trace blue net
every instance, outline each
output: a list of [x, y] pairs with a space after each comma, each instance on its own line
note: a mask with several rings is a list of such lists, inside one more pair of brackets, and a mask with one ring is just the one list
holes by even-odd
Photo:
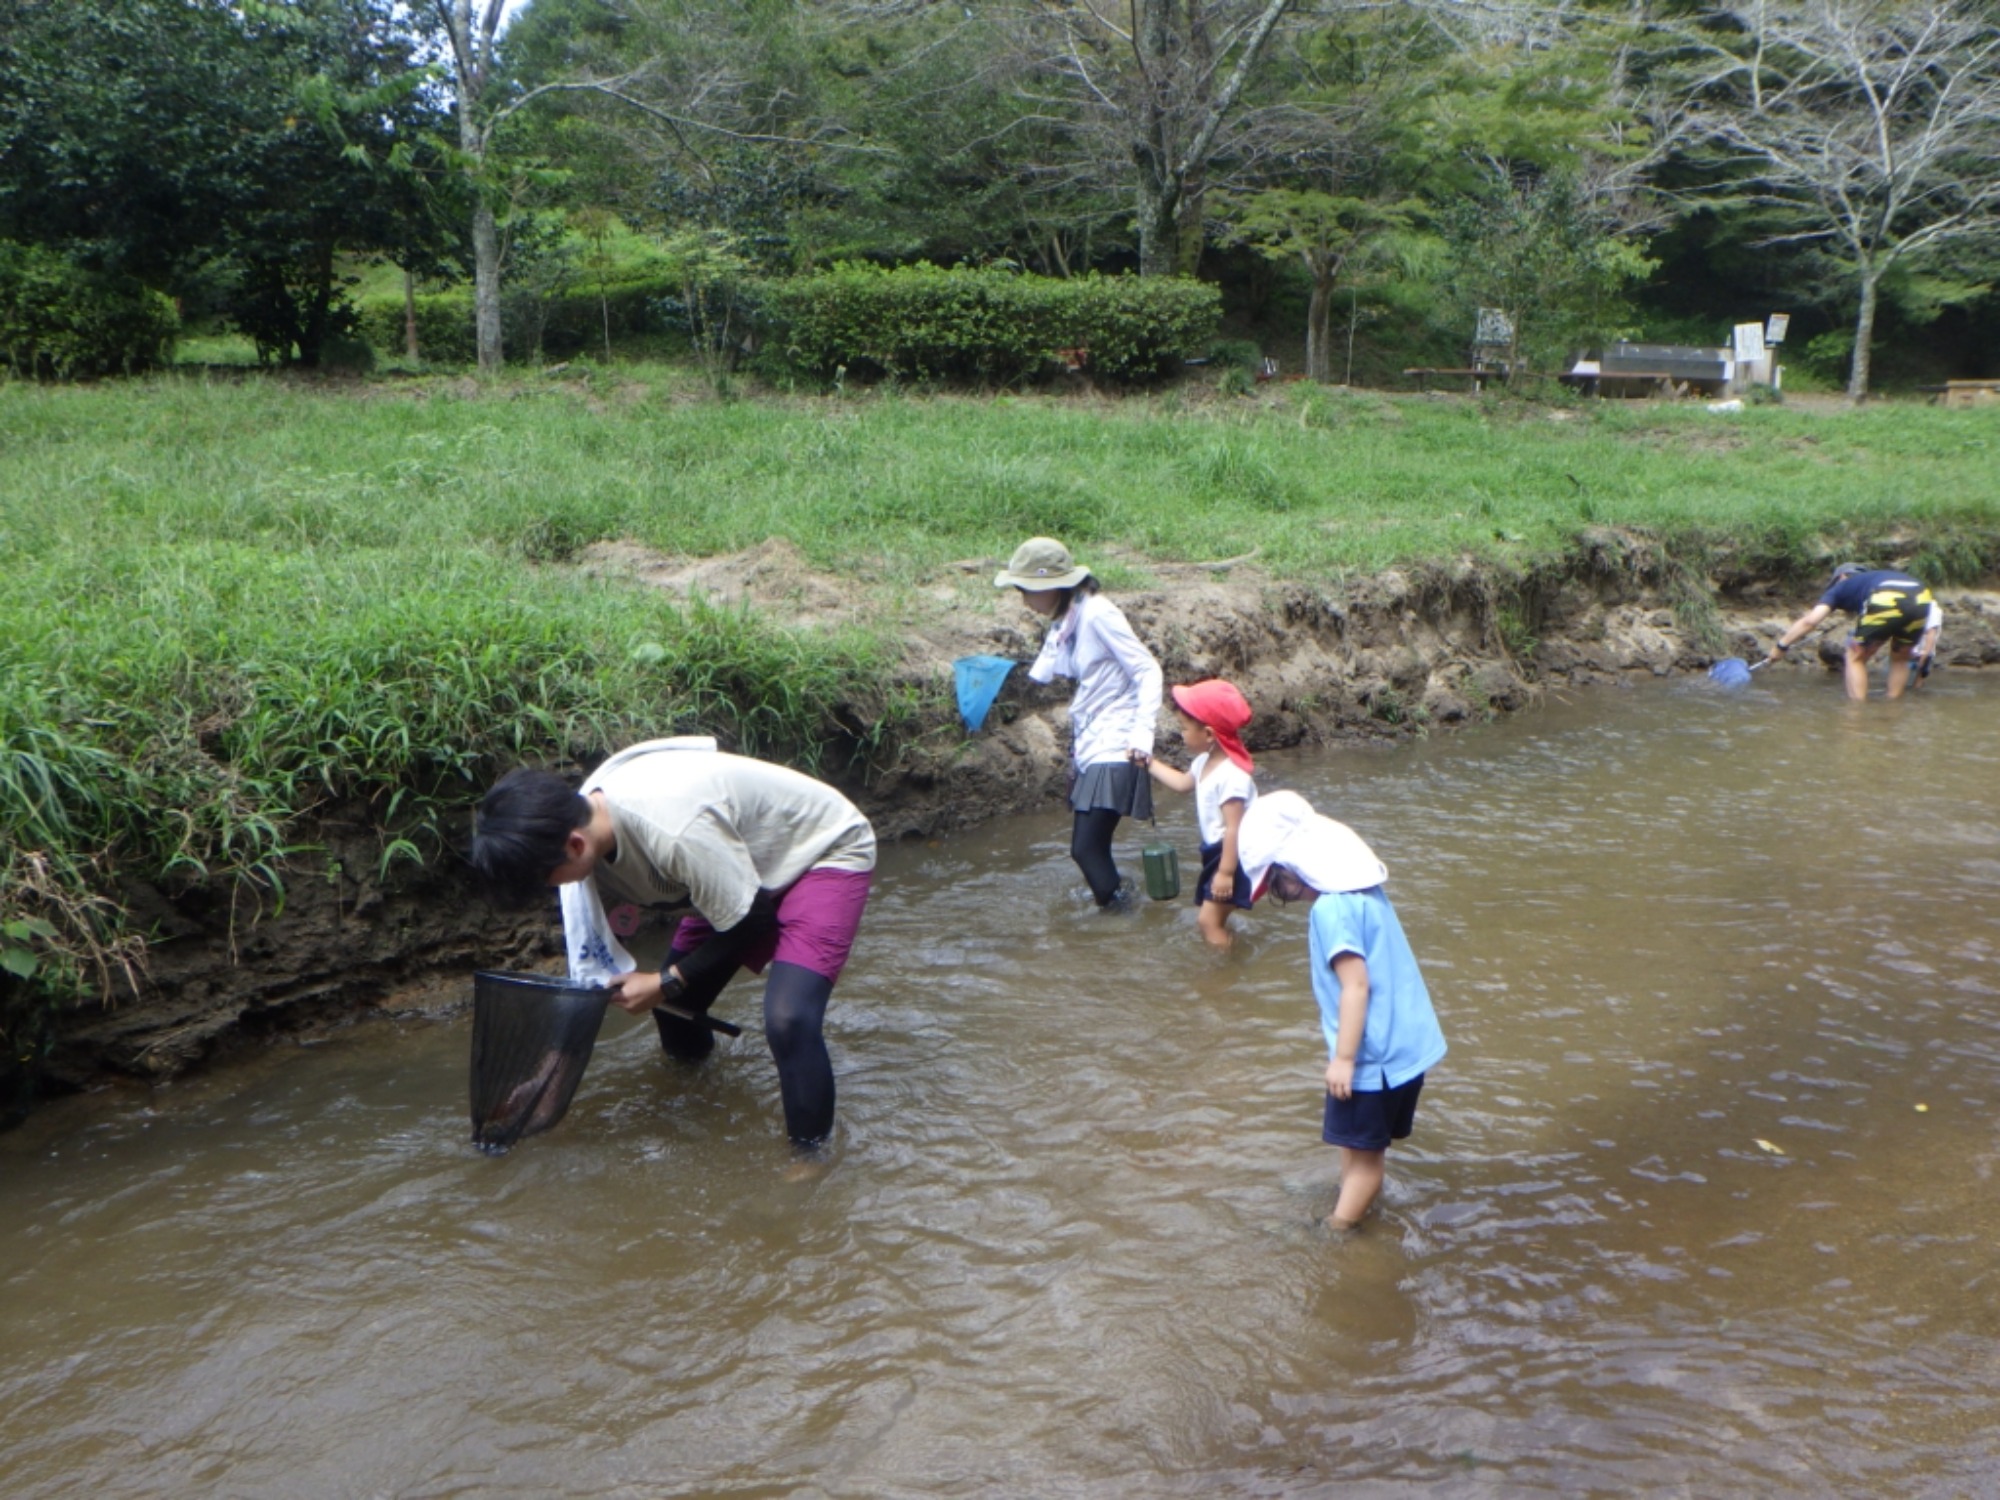
[[958, 709], [969, 733], [976, 733], [982, 726], [1009, 673], [1017, 663], [1010, 658], [994, 655], [975, 655], [957, 659], [954, 663], [955, 686]]
[[1710, 679], [1723, 687], [1739, 687], [1749, 684], [1752, 670], [1742, 658], [1730, 657], [1716, 662], [1709, 670]]

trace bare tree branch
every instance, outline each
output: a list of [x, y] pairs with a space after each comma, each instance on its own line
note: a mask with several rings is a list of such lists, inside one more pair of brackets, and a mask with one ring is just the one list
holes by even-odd
[[1888, 272], [1966, 242], [2000, 243], [2000, 29], [1979, 0], [1757, 0], [1717, 10], [1707, 27], [1686, 34], [1696, 65], [1692, 80], [1696, 121], [1720, 153], [1720, 163], [1751, 187], [1739, 200], [1779, 210], [1795, 221], [1764, 236], [1761, 244], [1838, 242], [1851, 266], [1859, 302], [1849, 396], [1858, 401], [1867, 395], [1872, 334], [1881, 283]]

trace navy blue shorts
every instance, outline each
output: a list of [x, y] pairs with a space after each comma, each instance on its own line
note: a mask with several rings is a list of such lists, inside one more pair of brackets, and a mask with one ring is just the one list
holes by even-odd
[[[1219, 842], [1212, 844], [1204, 843], [1199, 847], [1202, 864], [1193, 902], [1198, 906], [1212, 900], [1211, 883], [1220, 862], [1222, 846]], [[1232, 897], [1228, 904], [1237, 909], [1252, 910], [1251, 889], [1240, 866], [1234, 878]]]
[[1411, 1135], [1418, 1099], [1426, 1076], [1421, 1074], [1397, 1088], [1371, 1091], [1354, 1090], [1348, 1100], [1337, 1099], [1329, 1092], [1326, 1097], [1322, 1138], [1326, 1143], [1357, 1150], [1386, 1151], [1393, 1140], [1407, 1139]]

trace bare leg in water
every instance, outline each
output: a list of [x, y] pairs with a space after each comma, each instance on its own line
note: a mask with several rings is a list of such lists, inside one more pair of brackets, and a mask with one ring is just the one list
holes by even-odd
[[1325, 1220], [1329, 1228], [1343, 1232], [1357, 1228], [1381, 1189], [1385, 1177], [1386, 1151], [1371, 1151], [1341, 1147], [1342, 1166], [1339, 1195], [1334, 1210]]

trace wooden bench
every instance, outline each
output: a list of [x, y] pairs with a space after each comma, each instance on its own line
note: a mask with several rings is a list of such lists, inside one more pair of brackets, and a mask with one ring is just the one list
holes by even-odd
[[1920, 390], [1934, 394], [1939, 403], [1948, 406], [1968, 406], [1988, 404], [2000, 399], [2000, 379], [1968, 379], [1964, 380], [1948, 380], [1941, 385], [1919, 386]]
[[1556, 378], [1563, 383], [1579, 387], [1585, 395], [1596, 396], [1603, 382], [1633, 382], [1647, 387], [1652, 395], [1664, 395], [1673, 393], [1677, 384], [1684, 385], [1688, 391], [1706, 395], [1719, 393], [1727, 383], [1723, 379], [1708, 380], [1695, 377], [1683, 377], [1664, 371], [1601, 371], [1597, 372], [1566, 372]]
[[1487, 380], [1506, 381], [1509, 377], [1508, 370], [1497, 368], [1467, 367], [1407, 367], [1403, 372], [1406, 377], [1417, 379], [1420, 390], [1428, 390], [1430, 377], [1441, 377], [1469, 379], [1472, 391], [1479, 392]]

